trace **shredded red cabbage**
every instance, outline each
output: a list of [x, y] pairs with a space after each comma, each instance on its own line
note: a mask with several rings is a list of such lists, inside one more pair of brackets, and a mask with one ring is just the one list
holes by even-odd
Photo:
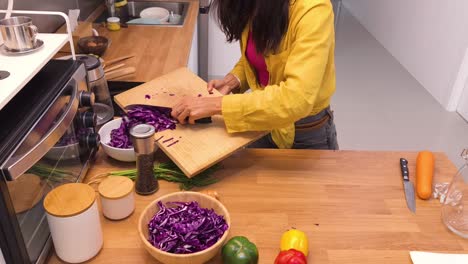
[[177, 140], [173, 142], [166, 146], [169, 147], [170, 147], [178, 143], [180, 141], [178, 140]]
[[111, 131], [111, 139], [108, 144], [113, 147], [120, 148], [129, 148], [133, 147], [130, 136], [129, 132], [131, 127], [135, 126], [139, 124], [148, 124], [153, 126], [157, 132], [169, 129], [174, 130], [176, 126], [177, 121], [173, 120], [170, 115], [171, 109], [167, 108], [148, 106], [136, 106], [127, 112], [127, 115], [122, 117], [122, 122], [119, 128], [115, 129]]
[[198, 252], [210, 247], [216, 243], [223, 235], [228, 228], [228, 226], [223, 216], [216, 214], [213, 209], [201, 208], [197, 202], [169, 202], [164, 205], [160, 200], [157, 204], [159, 211], [153, 217], [148, 225], [149, 231], [149, 242], [157, 248], [167, 252], [181, 254], [186, 254]]
[[108, 144], [113, 147], [126, 149], [127, 148], [132, 148], [133, 146], [131, 141], [129, 132], [130, 128], [129, 124], [130, 124], [124, 116], [121, 123], [120, 127], [111, 131], [110, 141]]

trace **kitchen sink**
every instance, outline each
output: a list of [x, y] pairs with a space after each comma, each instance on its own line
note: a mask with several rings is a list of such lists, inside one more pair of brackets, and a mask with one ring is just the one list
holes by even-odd
[[[159, 7], [167, 9], [168, 11], [181, 16], [181, 18], [179, 22], [175, 24], [170, 24], [166, 22], [160, 23], [133, 23], [130, 25], [141, 25], [164, 26], [176, 26], [180, 27], [184, 25], [185, 19], [191, 2], [184, 2], [148, 1], [128, 1], [128, 9], [130, 18], [129, 20], [140, 18], [139, 14], [143, 10], [147, 8], [154, 7]], [[105, 22], [108, 16], [107, 9], [92, 23], [100, 23]]]

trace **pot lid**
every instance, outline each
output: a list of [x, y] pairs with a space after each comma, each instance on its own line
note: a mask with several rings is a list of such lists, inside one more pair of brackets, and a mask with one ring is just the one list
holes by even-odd
[[97, 57], [90, 55], [77, 55], [77, 60], [83, 62], [85, 65], [86, 70], [89, 71], [93, 70], [101, 66], [101, 62], [100, 61]]

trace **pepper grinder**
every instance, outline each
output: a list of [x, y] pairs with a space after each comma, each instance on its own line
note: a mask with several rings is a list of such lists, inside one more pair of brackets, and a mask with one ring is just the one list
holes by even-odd
[[145, 124], [140, 124], [130, 129], [132, 140], [136, 155], [137, 179], [136, 177], [135, 188], [136, 193], [143, 195], [149, 195], [155, 193], [159, 189], [159, 185], [153, 171], [154, 163], [154, 151], [155, 153], [154, 140], [155, 129], [153, 126]]

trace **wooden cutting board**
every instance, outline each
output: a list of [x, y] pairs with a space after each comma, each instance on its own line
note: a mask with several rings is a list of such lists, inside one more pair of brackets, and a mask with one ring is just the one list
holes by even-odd
[[[222, 116], [212, 116], [213, 123], [209, 124], [183, 125], [178, 124], [176, 130], [168, 130], [157, 133], [155, 136], [158, 145], [179, 167], [189, 178], [208, 168], [243, 147], [263, 136], [267, 132], [248, 132], [229, 134], [226, 130]], [[191, 72], [186, 68], [181, 68], [158, 78], [115, 96], [114, 99], [119, 106], [123, 108], [126, 106], [134, 104], [141, 104], [161, 106], [164, 105], [169, 107], [177, 101], [172, 98], [187, 96], [221, 96], [217, 91], [211, 95], [206, 91], [207, 83]]]
[[13, 181], [7, 181], [7, 185], [9, 189], [12, 202], [16, 213], [18, 214], [26, 211], [30, 209], [36, 205], [42, 198], [44, 193], [44, 187], [41, 183], [40, 177], [36, 175], [32, 174], [24, 174], [17, 179]]

